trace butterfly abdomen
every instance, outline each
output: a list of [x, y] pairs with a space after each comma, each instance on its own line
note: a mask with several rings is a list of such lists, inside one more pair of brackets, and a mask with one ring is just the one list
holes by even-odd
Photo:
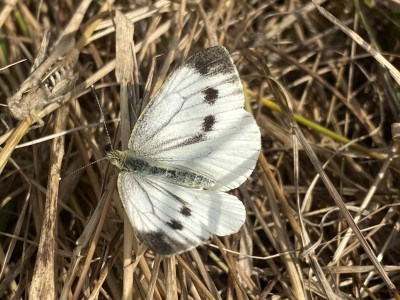
[[128, 155], [125, 160], [123, 168], [124, 170], [133, 172], [146, 177], [151, 178], [155, 178], [158, 180], [163, 180], [182, 186], [192, 188], [197, 188], [206, 189], [215, 185], [215, 181], [210, 178], [198, 173], [194, 172], [190, 170], [183, 170], [181, 169], [163, 165], [158, 163], [147, 161], [143, 159]]

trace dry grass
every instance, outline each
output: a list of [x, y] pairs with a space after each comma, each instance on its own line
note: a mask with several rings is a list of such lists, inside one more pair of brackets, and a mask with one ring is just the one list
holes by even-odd
[[[80, 74], [69, 104], [53, 113], [40, 111], [46, 126], [26, 132], [15, 151], [16, 141], [10, 149], [11, 158], [0, 152], [7, 163], [0, 177], [0, 298], [124, 299], [291, 299], [400, 298], [395, 287], [400, 285], [399, 189], [398, 126], [391, 127], [400, 117], [398, 78], [399, 22], [400, 7], [395, 0], [378, 1], [374, 6], [366, 6], [363, 1], [318, 1], [346, 28], [341, 30], [331, 22], [309, 1], [214, 1], [172, 2], [161, 0], [150, 5], [144, 0], [135, 4], [111, 4], [102, 10], [97, 1], [89, 6], [75, 36], [76, 40], [86, 41], [75, 68]], [[131, 93], [136, 110], [142, 107], [170, 72], [192, 53], [215, 44], [222, 44], [230, 50], [246, 88], [249, 104], [262, 131], [262, 152], [257, 168], [247, 183], [234, 192], [247, 206], [247, 221], [240, 232], [230, 237], [215, 237], [197, 249], [172, 258], [162, 258], [138, 245], [129, 225], [123, 222], [124, 213], [115, 190], [115, 172], [104, 160], [77, 172], [79, 168], [104, 156], [107, 140], [97, 103], [89, 87], [94, 83], [113, 140], [126, 142], [126, 135], [136, 117], [123, 102]], [[59, 37], [80, 1], [43, 1], [39, 10], [36, 2], [11, 1], [0, 12], [1, 35], [0, 58], [2, 67], [22, 59], [27, 61], [2, 69], [0, 79], [2, 105], [28, 76], [45, 28], [50, 28], [54, 41]], [[116, 62], [115, 10], [124, 14], [134, 25], [134, 61]], [[18, 126], [4, 105], [0, 141], [2, 148], [10, 135], [5, 123], [11, 128]], [[370, 48], [365, 48], [352, 32], [342, 33], [347, 28], [358, 34]], [[96, 24], [96, 30], [91, 35], [89, 24]], [[116, 65], [122, 67], [116, 77], [114, 70]], [[51, 136], [61, 131], [60, 137]]]

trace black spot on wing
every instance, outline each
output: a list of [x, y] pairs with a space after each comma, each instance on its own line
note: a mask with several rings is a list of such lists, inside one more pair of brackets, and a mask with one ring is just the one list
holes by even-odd
[[207, 139], [207, 135], [206, 133], [212, 130], [216, 122], [216, 118], [212, 115], [207, 115], [203, 120], [201, 131], [177, 145], [174, 147], [181, 147], [194, 144], [199, 143], [206, 140]]
[[215, 116], [211, 115], [207, 116], [206, 116], [203, 121], [202, 128], [204, 132], [208, 132], [212, 130], [214, 125], [215, 125], [216, 121]]
[[176, 220], [171, 219], [169, 222], [166, 222], [167, 225], [171, 228], [175, 230], [182, 230], [183, 228], [183, 226], [181, 222]]
[[180, 211], [181, 214], [187, 217], [190, 216], [191, 216], [191, 212], [190, 208], [189, 208], [185, 206], [183, 206]]
[[204, 100], [207, 104], [212, 105], [215, 103], [218, 98], [218, 90], [213, 88], [211, 88], [209, 87], [202, 91], [202, 92], [204, 95]]
[[197, 53], [192, 56], [186, 61], [186, 65], [194, 69], [202, 75], [206, 75], [210, 76], [219, 74], [223, 74], [236, 73], [235, 67], [227, 51], [224, 47], [218, 46], [205, 49]]
[[204, 141], [206, 136], [202, 133], [197, 133], [196, 135], [192, 136], [193, 137], [187, 139], [178, 145], [176, 146], [179, 147], [180, 147], [197, 143]]

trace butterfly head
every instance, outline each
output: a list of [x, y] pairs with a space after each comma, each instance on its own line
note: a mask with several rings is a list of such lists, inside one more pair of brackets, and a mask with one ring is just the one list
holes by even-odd
[[125, 162], [126, 158], [126, 154], [124, 151], [114, 150], [106, 153], [106, 158], [114, 165], [120, 169], [123, 169]]

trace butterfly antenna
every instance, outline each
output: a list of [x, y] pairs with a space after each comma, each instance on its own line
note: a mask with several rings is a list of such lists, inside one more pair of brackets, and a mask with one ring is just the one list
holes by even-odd
[[105, 121], [105, 117], [97, 95], [96, 90], [94, 85], [91, 85], [91, 88], [94, 95], [100, 111], [101, 117], [101, 122], [103, 123], [106, 134], [112, 151], [114, 150], [111, 140], [111, 138]]
[[92, 162], [81, 167], [69, 173], [68, 173], [62, 177], [59, 177], [59, 181], [60, 180], [71, 175], [73, 175], [87, 168], [88, 167], [97, 163], [100, 161], [105, 160], [108, 158], [104, 157], [102, 158], [101, 158]]

